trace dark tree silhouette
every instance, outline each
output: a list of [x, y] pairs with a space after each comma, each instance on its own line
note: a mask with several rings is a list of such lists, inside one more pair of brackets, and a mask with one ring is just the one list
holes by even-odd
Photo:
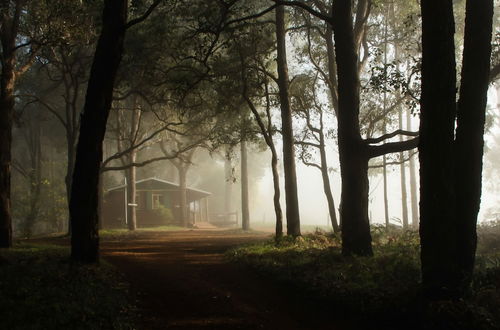
[[475, 257], [477, 216], [481, 192], [483, 138], [487, 92], [489, 79], [493, 0], [468, 0], [466, 4], [466, 17], [461, 85], [458, 106], [456, 102], [456, 65], [455, 61], [453, 4], [451, 0], [441, 1], [421, 0], [422, 20], [422, 84], [420, 138], [420, 182], [421, 188], [420, 217], [421, 250], [423, 289], [429, 299], [456, 298], [462, 296], [470, 286]]
[[99, 173], [102, 160], [102, 144], [112, 100], [114, 81], [121, 60], [127, 20], [127, 0], [107, 0], [104, 4], [102, 23], [102, 30], [97, 44], [89, 80], [81, 122], [73, 179], [69, 212], [72, 229], [71, 245], [72, 247], [71, 254], [73, 261], [96, 262], [98, 258], [99, 241], [98, 236], [98, 189]]

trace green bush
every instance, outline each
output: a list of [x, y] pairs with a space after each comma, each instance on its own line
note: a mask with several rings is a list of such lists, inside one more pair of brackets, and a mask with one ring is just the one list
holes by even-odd
[[165, 206], [160, 206], [160, 207], [154, 210], [154, 211], [161, 220], [161, 224], [164, 225], [170, 225], [174, 224], [174, 219], [173, 214], [170, 208], [164, 207]]

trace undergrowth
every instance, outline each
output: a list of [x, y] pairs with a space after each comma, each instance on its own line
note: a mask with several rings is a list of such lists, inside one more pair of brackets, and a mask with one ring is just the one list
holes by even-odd
[[69, 248], [50, 245], [28, 244], [19, 244], [8, 250], [0, 250], [0, 329], [132, 329], [135, 316], [135, 312], [130, 303], [127, 286], [121, 277], [115, 272], [111, 266], [105, 263], [98, 265], [85, 265], [70, 263], [69, 258]]
[[498, 250], [492, 248], [494, 242], [500, 242], [500, 230], [493, 235], [489, 227], [487, 243], [482, 237], [485, 228], [479, 228], [480, 243], [478, 249], [477, 266], [471, 296], [464, 300], [451, 302], [439, 302], [428, 305], [423, 304], [420, 294], [420, 273], [419, 240], [417, 232], [396, 230], [387, 231], [379, 226], [372, 229], [374, 257], [345, 257], [341, 255], [340, 238], [330, 233], [320, 231], [294, 239], [286, 237], [278, 242], [271, 240], [234, 249], [228, 253], [228, 257], [235, 262], [248, 266], [268, 275], [285, 284], [294, 287], [305, 296], [318, 298], [331, 305], [336, 315], [343, 315], [359, 326], [368, 324], [374, 329], [402, 329], [402, 323], [406, 329], [500, 329], [500, 318], [498, 312], [500, 306], [500, 267]]

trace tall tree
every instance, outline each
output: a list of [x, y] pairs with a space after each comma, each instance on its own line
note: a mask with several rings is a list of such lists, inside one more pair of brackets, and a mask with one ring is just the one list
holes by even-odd
[[424, 291], [429, 299], [455, 298], [463, 296], [471, 284], [477, 242], [476, 225], [481, 193], [481, 179], [486, 98], [490, 74], [491, 36], [493, 9], [493, 0], [466, 1], [466, 17], [460, 92], [458, 106], [456, 102], [456, 75], [453, 4], [451, 0], [437, 2], [429, 0], [423, 0], [421, 4], [422, 20], [422, 83], [420, 140], [420, 184], [421, 188], [420, 217], [422, 280]]
[[[3, 1], [0, 5], [0, 40], [2, 48], [0, 55], [1, 66], [0, 93], [0, 247], [10, 247], [12, 244], [12, 226], [11, 203], [10, 195], [11, 189], [11, 153], [12, 135], [13, 115], [15, 102], [14, 91], [16, 80], [27, 68], [27, 66], [19, 67], [17, 52], [31, 43], [18, 43], [19, 32], [21, 16], [24, 9], [25, 1], [21, 0], [16, 1]], [[32, 46], [30, 53], [35, 54]], [[30, 64], [31, 60], [30, 58], [26, 64]]]
[[114, 81], [121, 60], [127, 21], [128, 7], [128, 0], [105, 0], [102, 18], [102, 28], [96, 48], [87, 89], [84, 108], [81, 118], [80, 133], [78, 141], [69, 211], [72, 228], [71, 247], [72, 245], [71, 256], [73, 260], [85, 262], [98, 262], [99, 241], [98, 236], [98, 187], [99, 175], [102, 158], [102, 144], [112, 100]]
[[276, 9], [276, 28], [277, 50], [278, 81], [282, 123], [283, 149], [283, 160], [285, 180], [286, 216], [287, 222], [287, 234], [293, 236], [300, 236], [300, 220], [296, 172], [294, 143], [291, 107], [290, 107], [289, 84], [286, 45], [285, 18], [285, 7], [280, 5]]

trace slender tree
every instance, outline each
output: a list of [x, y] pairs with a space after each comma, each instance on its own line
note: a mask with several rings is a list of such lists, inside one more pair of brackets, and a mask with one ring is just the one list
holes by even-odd
[[250, 230], [250, 222], [249, 199], [249, 195], [248, 172], [248, 158], [247, 143], [244, 139], [240, 142], [241, 152], [241, 192], [242, 214], [242, 230]]
[[288, 68], [286, 54], [285, 21], [285, 6], [278, 6], [276, 9], [276, 28], [277, 50], [278, 81], [282, 123], [283, 149], [283, 160], [285, 179], [286, 214], [287, 224], [287, 234], [293, 236], [300, 236], [300, 220], [296, 172], [294, 143], [291, 108], [290, 105]]

